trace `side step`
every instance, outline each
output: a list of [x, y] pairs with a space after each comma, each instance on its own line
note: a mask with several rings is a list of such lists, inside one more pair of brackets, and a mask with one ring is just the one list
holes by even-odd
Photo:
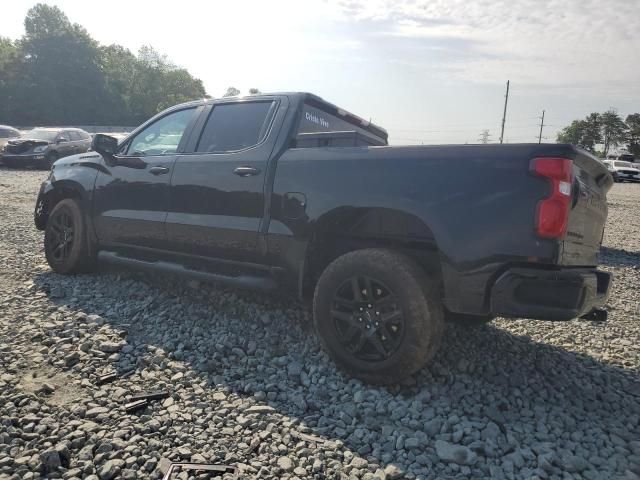
[[278, 288], [278, 284], [271, 276], [245, 275], [231, 276], [205, 271], [191, 269], [177, 263], [162, 261], [146, 261], [119, 255], [118, 253], [109, 251], [99, 251], [97, 256], [99, 261], [115, 265], [149, 272], [166, 273], [180, 275], [199, 280], [215, 282], [234, 287], [253, 289], [267, 291], [272, 291]]

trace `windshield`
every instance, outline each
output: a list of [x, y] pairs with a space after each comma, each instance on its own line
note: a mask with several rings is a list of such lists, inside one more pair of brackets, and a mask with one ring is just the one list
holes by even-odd
[[0, 139], [13, 138], [15, 138], [19, 136], [19, 132], [15, 130], [12, 129], [0, 128]]
[[628, 162], [620, 161], [616, 161], [615, 164], [616, 167], [619, 167], [628, 168], [633, 166]]
[[53, 130], [37, 129], [33, 129], [33, 130], [26, 132], [22, 136], [22, 138], [28, 139], [41, 140], [50, 142], [54, 141], [56, 137], [58, 132]]

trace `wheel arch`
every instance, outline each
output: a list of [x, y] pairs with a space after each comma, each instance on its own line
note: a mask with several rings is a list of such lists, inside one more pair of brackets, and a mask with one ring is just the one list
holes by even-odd
[[38, 202], [36, 206], [35, 217], [36, 227], [40, 230], [45, 230], [49, 215], [58, 203], [64, 199], [71, 198], [78, 200], [83, 210], [86, 203], [87, 196], [84, 187], [79, 183], [72, 180], [65, 179], [48, 184], [45, 188], [42, 195], [38, 198]]
[[400, 252], [412, 259], [429, 274], [434, 274], [442, 279], [442, 266], [441, 255], [436, 236], [431, 226], [414, 214], [398, 209], [375, 207], [338, 207], [322, 215], [315, 223], [307, 245], [304, 263], [299, 273], [298, 287], [300, 298], [304, 300], [310, 299], [318, 279], [326, 267], [335, 259], [351, 251], [369, 248], [384, 248]]

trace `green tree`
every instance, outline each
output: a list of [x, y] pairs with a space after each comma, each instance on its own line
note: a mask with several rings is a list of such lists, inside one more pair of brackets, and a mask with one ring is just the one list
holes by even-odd
[[230, 97], [237, 96], [241, 93], [240, 90], [232, 86], [228, 87], [223, 97]]
[[19, 47], [8, 38], [0, 37], [0, 100], [0, 118], [9, 118], [10, 114], [15, 108], [15, 98], [19, 83], [19, 73], [22, 69], [22, 65]]
[[628, 129], [628, 148], [629, 152], [635, 156], [636, 158], [640, 158], [640, 113], [635, 113], [627, 116], [625, 122]]
[[605, 158], [612, 146], [615, 147], [621, 144], [626, 140], [627, 134], [627, 126], [619, 115], [614, 110], [609, 110], [601, 115], [601, 120], [603, 144], [603, 153]]
[[262, 93], [258, 88], [250, 88], [249, 91], [249, 95], [258, 95]]
[[162, 54], [147, 46], [141, 48], [137, 56], [119, 45], [100, 46], [82, 26], [72, 23], [58, 7], [38, 4], [29, 10], [25, 19], [25, 35], [16, 42], [0, 37], [0, 122], [26, 126], [41, 124], [59, 125], [66, 124], [122, 124], [133, 125], [141, 122], [167, 106], [207, 96], [201, 81], [191, 76], [187, 70], [176, 67]]
[[602, 131], [602, 126], [601, 115], [598, 113], [591, 113], [584, 121], [584, 128], [580, 145], [594, 154], [596, 151], [595, 146], [603, 142]]
[[576, 145], [580, 145], [582, 140], [584, 129], [585, 131], [585, 122], [582, 120], [574, 120], [569, 126], [565, 127], [558, 133], [557, 138], [557, 143], [567, 143]]

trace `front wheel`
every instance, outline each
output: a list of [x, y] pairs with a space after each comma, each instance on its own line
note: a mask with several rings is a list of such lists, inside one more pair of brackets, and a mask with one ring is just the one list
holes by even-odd
[[442, 307], [439, 291], [439, 283], [428, 277], [426, 273], [408, 257], [390, 250], [376, 249], [366, 249], [347, 253], [330, 264], [322, 274], [316, 286], [313, 303], [315, 328], [324, 347], [339, 367], [363, 381], [378, 384], [395, 383], [413, 374], [426, 364], [435, 354], [440, 346], [444, 328]]
[[65, 274], [70, 274], [90, 271], [94, 267], [95, 259], [90, 253], [87, 231], [82, 211], [77, 201], [73, 199], [65, 199], [57, 203], [49, 215], [46, 224], [44, 241], [46, 259], [50, 266], [56, 273]]

